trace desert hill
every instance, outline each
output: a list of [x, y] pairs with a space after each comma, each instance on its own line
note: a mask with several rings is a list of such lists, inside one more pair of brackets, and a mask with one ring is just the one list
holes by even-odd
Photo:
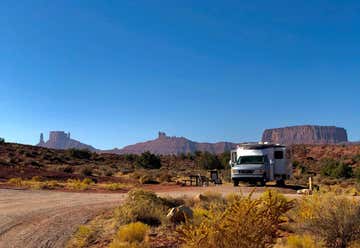
[[201, 143], [192, 141], [183, 137], [168, 137], [164, 132], [159, 132], [157, 140], [156, 139], [127, 146], [121, 149], [116, 149], [105, 151], [106, 152], [118, 154], [140, 154], [146, 151], [150, 151], [152, 153], [165, 155], [172, 154], [182, 154], [193, 153], [197, 151], [206, 151], [215, 154], [219, 154], [224, 152], [229, 151], [237, 145], [230, 142], [206, 143]]

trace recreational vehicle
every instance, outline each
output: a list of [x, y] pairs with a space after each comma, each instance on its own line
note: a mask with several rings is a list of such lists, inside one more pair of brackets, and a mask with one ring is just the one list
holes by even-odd
[[291, 176], [292, 168], [288, 154], [286, 151], [286, 147], [278, 144], [260, 143], [244, 143], [238, 145], [236, 149], [231, 151], [231, 158], [230, 162], [231, 168], [231, 176], [234, 186], [238, 186], [241, 181], [253, 183], [259, 183], [262, 185], [269, 181], [276, 181], [279, 186], [285, 184], [285, 180]]

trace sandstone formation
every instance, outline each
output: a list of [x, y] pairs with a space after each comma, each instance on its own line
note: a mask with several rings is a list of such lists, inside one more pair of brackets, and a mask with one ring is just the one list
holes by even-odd
[[196, 151], [205, 151], [216, 154], [231, 150], [232, 148], [236, 147], [236, 144], [228, 142], [208, 143], [200, 143], [192, 141], [183, 137], [171, 137], [167, 136], [164, 132], [159, 132], [158, 138], [153, 140], [139, 143], [132, 145], [127, 146], [121, 149], [116, 149], [105, 151], [104, 152], [114, 153], [119, 154], [140, 154], [146, 151], [149, 151], [156, 154], [161, 154], [165, 155], [170, 154], [182, 154], [193, 153]]
[[70, 138], [70, 133], [66, 133], [62, 131], [51, 131], [49, 134], [49, 140], [45, 142], [44, 139], [42, 132], [40, 135], [40, 142], [36, 145], [39, 146], [48, 148], [59, 149], [68, 149], [72, 148], [81, 149], [86, 149], [91, 151], [95, 151], [97, 150], [93, 147], [89, 145], [84, 144], [76, 140]]
[[333, 126], [323, 126], [305, 125], [303, 126], [296, 126], [280, 128], [270, 129], [265, 130], [262, 137], [263, 142], [277, 143], [286, 145], [299, 144], [335, 144], [348, 142], [348, 139], [346, 129]]

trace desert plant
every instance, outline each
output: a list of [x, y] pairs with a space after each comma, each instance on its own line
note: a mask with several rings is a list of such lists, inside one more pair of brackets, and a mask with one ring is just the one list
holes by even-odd
[[157, 226], [161, 224], [165, 218], [166, 213], [169, 208], [168, 202], [162, 198], [158, 197], [155, 193], [149, 191], [139, 190], [133, 190], [128, 193], [128, 197], [123, 205], [122, 205], [115, 210], [115, 217], [119, 224], [127, 224], [133, 222], [141, 222], [148, 225], [153, 226]]
[[230, 152], [225, 152], [220, 154], [219, 153], [218, 158], [222, 165], [222, 168], [229, 168], [230, 166], [229, 167], [230, 156]]
[[354, 175], [358, 182], [360, 182], [360, 167], [357, 167], [354, 171]]
[[84, 178], [86, 179], [83, 179], [82, 183], [89, 185], [95, 182], [93, 180], [89, 178]]
[[90, 188], [90, 182], [91, 181], [92, 182], [91, 178], [90, 181], [89, 180], [85, 179], [82, 181], [81, 181], [78, 179], [72, 180], [74, 179], [68, 179], [66, 184], [66, 188], [76, 190], [85, 190]]
[[140, 222], [134, 222], [136, 223], [131, 223], [120, 227], [117, 234], [117, 239], [118, 237], [119, 241], [132, 243], [136, 242], [140, 243], [144, 241], [146, 235], [149, 231], [150, 230], [149, 226]]
[[216, 209], [211, 209], [199, 224], [188, 222], [178, 230], [181, 239], [184, 243], [184, 247], [224, 248], [229, 247], [272, 247], [279, 235], [278, 230], [279, 226], [284, 220], [284, 214], [293, 207], [293, 202], [287, 200], [281, 195], [274, 191], [265, 192], [261, 198], [257, 199], [251, 199], [251, 196], [245, 197], [238, 197], [227, 207], [225, 211], [220, 211]]
[[22, 186], [23, 186], [24, 183], [23, 182], [22, 178], [12, 178], [8, 180], [8, 183], [13, 184], [19, 187]]
[[159, 182], [151, 176], [149, 175], [144, 175], [140, 177], [139, 182], [142, 184], [159, 184]]
[[73, 149], [68, 149], [67, 151], [68, 155], [74, 158], [83, 159], [90, 159], [92, 155], [92, 152], [88, 150], [84, 149], [79, 149], [71, 148]]
[[86, 166], [82, 168], [81, 167], [80, 173], [84, 176], [92, 176], [93, 172], [93, 170], [91, 166]]
[[74, 171], [73, 167], [69, 165], [70, 166], [66, 166], [62, 168], [62, 171], [66, 173], [73, 173]]
[[137, 160], [138, 156], [139, 155], [133, 154], [125, 154], [124, 157], [125, 160], [129, 162], [133, 162]]
[[129, 186], [124, 184], [118, 183], [112, 183], [108, 184], [104, 184], [100, 186], [103, 188], [109, 190], [114, 191], [122, 189], [128, 189], [129, 187]]
[[338, 161], [331, 159], [325, 159], [321, 161], [322, 166], [321, 171], [321, 175], [323, 176], [327, 176], [337, 178], [350, 178], [352, 175], [352, 168], [348, 165]]
[[360, 239], [360, 205], [356, 201], [349, 198], [347, 196], [337, 195], [330, 193], [325, 194], [318, 194], [312, 197], [305, 197], [300, 203], [298, 208], [294, 214], [294, 218], [299, 225], [299, 228], [302, 232], [309, 233], [323, 240], [328, 248], [343, 248], [348, 247], [351, 242], [356, 241]]
[[138, 157], [137, 156], [136, 164], [139, 168], [140, 167], [147, 169], [159, 169], [161, 166], [161, 162], [160, 157], [147, 151], [143, 153]]
[[43, 180], [42, 179], [41, 176], [33, 176], [31, 180], [35, 182], [39, 182]]
[[208, 170], [215, 169], [221, 169], [225, 168], [223, 166], [217, 157], [217, 156], [208, 152], [202, 152], [200, 156], [198, 162], [199, 166], [204, 169]]
[[75, 233], [74, 236], [71, 241], [67, 246], [67, 248], [80, 248], [87, 247], [87, 246], [95, 241], [98, 231], [96, 228], [93, 228], [89, 226], [81, 225]]
[[312, 237], [308, 235], [290, 235], [286, 240], [286, 245], [283, 247], [290, 248], [319, 248], [324, 247], [322, 243], [317, 241]]

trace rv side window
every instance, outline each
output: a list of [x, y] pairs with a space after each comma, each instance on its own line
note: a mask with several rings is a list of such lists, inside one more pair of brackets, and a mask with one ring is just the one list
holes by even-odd
[[277, 159], [283, 159], [284, 158], [284, 154], [283, 151], [275, 151], [274, 154], [274, 158]]

